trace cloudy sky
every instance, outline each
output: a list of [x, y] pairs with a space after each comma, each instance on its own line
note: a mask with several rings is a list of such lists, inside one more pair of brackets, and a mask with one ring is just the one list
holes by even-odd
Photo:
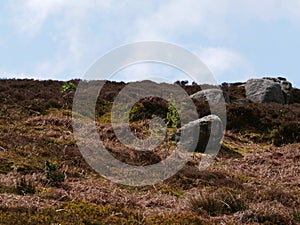
[[[226, 81], [244, 81], [251, 77], [274, 76], [283, 76], [293, 82], [294, 86], [300, 87], [300, 0], [261, 0], [163, 0], [142, 1], [134, 0], [88, 0], [82, 1], [60, 0], [2, 0], [0, 4], [0, 78], [27, 78], [68, 80], [74, 78], [80, 78], [96, 59], [118, 46], [137, 41], [151, 40], [172, 42], [179, 45], [196, 54], [210, 69], [219, 83]], [[143, 77], [142, 72], [149, 73], [149, 64], [147, 68], [138, 68], [130, 71], [131, 75], [122, 77], [129, 80]], [[170, 75], [169, 79], [175, 81], [178, 77]]]

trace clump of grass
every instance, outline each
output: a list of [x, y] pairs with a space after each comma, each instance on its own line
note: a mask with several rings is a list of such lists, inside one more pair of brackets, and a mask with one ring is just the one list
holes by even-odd
[[46, 169], [46, 179], [47, 179], [49, 183], [54, 185], [64, 181], [65, 180], [65, 176], [64, 173], [58, 171], [57, 166], [54, 164], [48, 161], [46, 161], [45, 166], [46, 166], [45, 171]]
[[224, 189], [226, 190], [219, 191], [219, 190], [213, 193], [209, 193], [205, 191], [202, 192], [198, 195], [190, 199], [190, 204], [191, 210], [199, 214], [207, 213], [211, 216], [216, 216], [226, 214], [232, 214], [239, 211], [245, 210], [247, 207], [245, 199], [238, 194], [230, 190]]
[[24, 176], [22, 177], [18, 179], [17, 178], [16, 185], [16, 193], [20, 195], [33, 194], [35, 194], [35, 187], [31, 180], [26, 180], [26, 179]]

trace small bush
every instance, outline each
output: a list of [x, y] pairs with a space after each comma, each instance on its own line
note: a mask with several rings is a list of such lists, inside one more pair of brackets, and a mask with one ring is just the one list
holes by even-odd
[[25, 177], [21, 177], [23, 178], [17, 179], [16, 184], [16, 193], [20, 195], [33, 194], [35, 194], [35, 187], [31, 181], [30, 180], [26, 180]]
[[65, 180], [65, 176], [64, 173], [60, 172], [57, 171], [57, 166], [48, 161], [47, 160], [45, 165], [46, 167], [46, 177], [48, 181], [52, 184], [56, 184], [64, 181]]
[[175, 106], [171, 103], [169, 103], [168, 108], [166, 119], [166, 124], [167, 122], [168, 127], [176, 129], [180, 124], [180, 117], [177, 111]]
[[61, 87], [61, 92], [73, 91], [76, 90], [76, 85], [74, 83], [70, 82], [65, 82]]

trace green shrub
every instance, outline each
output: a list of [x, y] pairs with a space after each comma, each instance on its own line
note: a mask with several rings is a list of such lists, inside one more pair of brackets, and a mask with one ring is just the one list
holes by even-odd
[[17, 179], [16, 184], [16, 193], [20, 195], [33, 194], [35, 194], [35, 187], [31, 181], [30, 180], [26, 180], [25, 177], [21, 177], [23, 178]]
[[65, 82], [61, 87], [61, 92], [73, 91], [76, 90], [76, 85], [74, 83], [70, 82]]
[[167, 114], [166, 117], [166, 123], [168, 127], [176, 129], [180, 124], [180, 118], [176, 108], [175, 107], [172, 103], [169, 103], [168, 108]]
[[46, 161], [45, 166], [46, 166], [45, 171], [46, 169], [46, 177], [49, 183], [50, 182], [52, 184], [56, 184], [64, 181], [65, 180], [65, 176], [64, 173], [60, 172], [57, 171], [57, 166], [48, 161]]

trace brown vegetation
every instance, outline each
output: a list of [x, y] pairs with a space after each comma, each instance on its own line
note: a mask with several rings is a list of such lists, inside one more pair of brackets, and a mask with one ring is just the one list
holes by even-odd
[[[300, 114], [299, 89], [294, 89], [294, 104], [288, 105], [269, 104], [227, 105], [227, 129], [220, 152], [212, 164], [205, 171], [199, 171], [197, 167], [199, 161], [204, 156], [199, 153], [194, 154], [184, 168], [175, 175], [156, 185], [141, 187], [133, 187], [112, 183], [93, 171], [80, 154], [73, 136], [71, 120], [74, 89], [60, 91], [64, 82], [54, 81], [10, 80], [0, 80], [0, 224], [219, 224], [300, 224], [300, 153], [299, 120]], [[100, 137], [105, 143], [110, 152], [121, 161], [136, 165], [146, 165], [158, 162], [172, 152], [172, 143], [168, 135], [165, 141], [152, 152], [139, 152], [125, 147], [118, 141], [110, 124], [110, 111], [113, 100], [126, 83], [107, 82], [100, 94], [96, 108], [96, 119]], [[145, 98], [136, 104], [131, 114], [132, 129], [141, 139], [149, 135], [149, 120], [154, 115], [166, 118], [169, 103], [158, 98]], [[222, 84], [221, 88], [228, 92], [232, 99], [244, 98], [243, 88], [238, 85]], [[195, 102], [200, 116], [206, 115], [210, 113], [206, 102]], [[181, 85], [190, 94], [200, 90], [200, 85]], [[71, 82], [77, 85], [78, 79]]]

